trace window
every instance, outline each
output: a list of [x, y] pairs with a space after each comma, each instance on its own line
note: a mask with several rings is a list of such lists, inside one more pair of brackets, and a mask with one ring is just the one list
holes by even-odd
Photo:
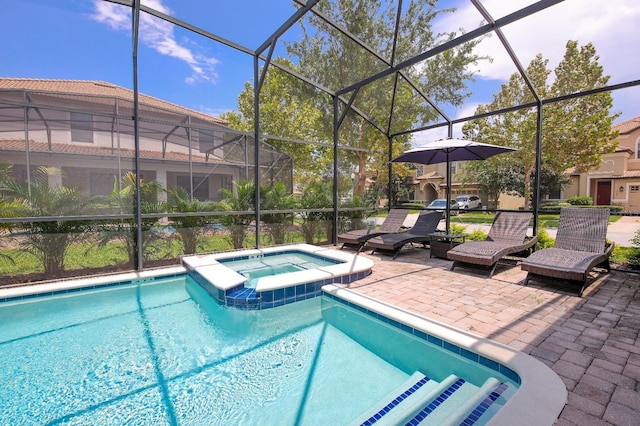
[[93, 118], [91, 114], [78, 113], [70, 112], [71, 141], [76, 142], [93, 143]]
[[191, 188], [191, 184], [193, 185], [193, 198], [202, 201], [209, 200], [209, 181], [207, 177], [203, 177], [193, 176], [193, 180], [190, 185], [189, 176], [182, 175], [184, 176], [177, 176], [177, 186], [181, 187], [189, 193]]
[[630, 185], [630, 192], [635, 193], [640, 192], [640, 185]]

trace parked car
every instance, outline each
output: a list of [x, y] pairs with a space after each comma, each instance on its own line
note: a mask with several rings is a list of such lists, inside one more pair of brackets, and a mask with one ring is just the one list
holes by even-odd
[[459, 205], [460, 209], [465, 210], [478, 209], [482, 209], [482, 203], [480, 198], [476, 195], [463, 195], [456, 197], [456, 201]]
[[[446, 199], [434, 199], [427, 207], [427, 209], [430, 209], [445, 212], [446, 206]], [[450, 214], [456, 217], [459, 213], [460, 205], [454, 200], [450, 200]]]

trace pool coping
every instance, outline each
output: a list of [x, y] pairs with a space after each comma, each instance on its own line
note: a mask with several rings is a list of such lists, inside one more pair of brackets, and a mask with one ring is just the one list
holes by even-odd
[[520, 385], [517, 391], [489, 421], [487, 425], [510, 426], [516, 424], [520, 426], [554, 424], [567, 402], [568, 392], [564, 383], [556, 373], [543, 363], [529, 355], [504, 345], [414, 313], [398, 307], [335, 285], [323, 286], [323, 291], [332, 297], [342, 300], [381, 315], [402, 325], [427, 334], [496, 362], [515, 372], [520, 377]]
[[40, 283], [28, 285], [23, 285], [14, 287], [0, 288], [0, 302], [44, 296], [75, 292], [90, 289], [94, 289], [116, 285], [121, 285], [129, 283], [137, 284], [155, 280], [157, 278], [169, 278], [173, 276], [182, 276], [186, 274], [187, 270], [181, 266], [175, 266], [136, 272], [119, 273], [110, 275], [104, 275], [92, 277], [79, 277], [48, 283]]

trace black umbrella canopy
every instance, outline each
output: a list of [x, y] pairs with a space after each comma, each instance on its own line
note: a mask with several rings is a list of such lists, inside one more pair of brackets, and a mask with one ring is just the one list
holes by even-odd
[[494, 145], [461, 139], [452, 138], [450, 139], [443, 139], [428, 143], [422, 146], [407, 150], [398, 157], [392, 160], [394, 162], [410, 162], [422, 164], [433, 164], [458, 161], [483, 160], [498, 154], [515, 151], [515, 148]]
[[[391, 162], [408, 162], [422, 164], [430, 164], [447, 163], [447, 177], [446, 198], [450, 199], [451, 188], [450, 169], [450, 163], [453, 161], [464, 161], [483, 160], [502, 153], [517, 151], [514, 148], [483, 143], [468, 140], [453, 138], [448, 138], [434, 141], [421, 146], [406, 151], [396, 158]], [[446, 229], [447, 235], [450, 231], [450, 206], [447, 202], [446, 215]]]

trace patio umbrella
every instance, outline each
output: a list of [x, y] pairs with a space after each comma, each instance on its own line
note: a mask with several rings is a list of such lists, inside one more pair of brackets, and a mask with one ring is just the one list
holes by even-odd
[[447, 163], [446, 200], [447, 198], [446, 215], [446, 232], [449, 233], [450, 229], [450, 207], [449, 203], [451, 190], [450, 163], [453, 161], [460, 161], [483, 160], [498, 154], [515, 151], [515, 148], [494, 145], [467, 140], [454, 138], [448, 138], [434, 141], [421, 146], [406, 151], [396, 158], [391, 162], [408, 162], [422, 164], [428, 164]]

